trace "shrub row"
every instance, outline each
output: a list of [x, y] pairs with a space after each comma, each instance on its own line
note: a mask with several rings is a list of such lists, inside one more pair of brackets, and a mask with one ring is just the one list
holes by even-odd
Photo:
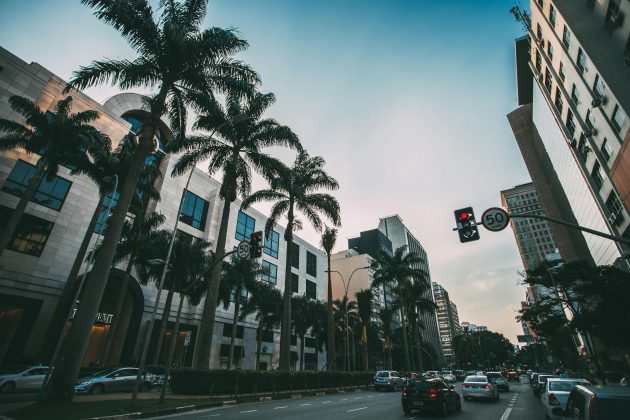
[[327, 388], [338, 388], [356, 386], [366, 386], [371, 384], [374, 376], [373, 372], [301, 371], [297, 372], [236, 370], [205, 370], [177, 369], [172, 371], [170, 383], [172, 391], [179, 394], [198, 395], [236, 395], [246, 393], [272, 393], [297, 390], [315, 390]]

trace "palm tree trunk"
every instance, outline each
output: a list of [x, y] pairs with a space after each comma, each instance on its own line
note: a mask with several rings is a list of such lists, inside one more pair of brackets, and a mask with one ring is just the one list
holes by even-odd
[[260, 362], [262, 347], [262, 338], [264, 326], [264, 315], [261, 311], [260, 315], [259, 324], [257, 334], [257, 342], [256, 361], [256, 365], [255, 370], [259, 370]]
[[104, 207], [104, 200], [100, 199], [95, 209], [69, 274], [52, 316], [46, 332], [40, 353], [40, 361], [47, 363], [52, 356], [53, 351], [61, 337], [69, 313], [73, 306], [76, 293], [79, 286], [78, 275], [85, 258], [87, 250], [93, 236], [96, 224]]
[[288, 371], [290, 367], [291, 325], [291, 301], [292, 293], [291, 289], [292, 257], [292, 251], [293, 237], [292, 232], [294, 215], [293, 210], [293, 204], [291, 201], [288, 212], [288, 221], [285, 233], [285, 239], [287, 243], [287, 248], [285, 266], [285, 280], [284, 289], [283, 310], [281, 334], [280, 345], [280, 352], [279, 369], [282, 371]]
[[355, 346], [356, 342], [354, 333], [353, 331], [352, 338], [352, 366], [351, 364], [352, 371], [356, 371], [356, 350]]
[[166, 364], [166, 370], [160, 396], [159, 402], [164, 404], [166, 389], [168, 385], [168, 380], [167, 380], [170, 376], [170, 372], [173, 362], [173, 358], [177, 340], [179, 329], [181, 315], [183, 304], [185, 299], [184, 295], [180, 293], [180, 302], [179, 302], [175, 325], [172, 336], [171, 342], [169, 346], [169, 351]]
[[420, 338], [419, 329], [417, 325], [414, 329], [414, 337], [416, 345], [417, 350], [417, 354], [418, 370], [420, 371], [424, 371], [424, 369], [422, 357], [422, 350]]
[[304, 370], [304, 350], [305, 346], [304, 341], [304, 334], [301, 334], [300, 337], [300, 361], [299, 370], [302, 371]]
[[327, 354], [327, 365], [329, 371], [335, 370], [335, 339], [334, 322], [333, 299], [332, 288], [331, 271], [331, 257], [330, 253], [327, 253], [328, 275], [328, 286], [327, 295], [328, 317], [327, 321], [328, 331]]
[[369, 365], [368, 345], [367, 336], [367, 327], [366, 323], [363, 323], [362, 328], [362, 370], [366, 373], [369, 369], [368, 365]]
[[[159, 331], [157, 339], [157, 343], [154, 354], [153, 359], [153, 364], [158, 364], [160, 359], [163, 341], [166, 331], [174, 294], [174, 289], [173, 291], [171, 287], [168, 292], [162, 316], [159, 326]], [[151, 339], [151, 337], [147, 337], [147, 341]]]
[[[222, 263], [215, 263], [211, 271], [210, 282], [204, 305], [204, 309], [199, 330], [199, 338], [197, 342], [194, 365], [195, 369], [207, 369], [210, 365], [210, 355], [217, 303], [217, 299], [221, 277], [222, 267]], [[225, 247], [231, 206], [231, 202], [226, 197], [224, 204], [215, 254], [215, 258], [219, 259], [223, 259], [225, 252]]]
[[12, 239], [21, 218], [29, 202], [33, 197], [37, 191], [37, 190], [45, 172], [45, 159], [41, 156], [36, 164], [34, 174], [16, 206], [13, 210], [4, 227], [0, 233], [0, 257], [9, 244]]
[[229, 356], [228, 363], [228, 370], [232, 369], [234, 357], [234, 351], [237, 328], [238, 314], [240, 306], [240, 300], [241, 286], [239, 285], [236, 290], [235, 303], [233, 318], [232, 328], [230, 340]]
[[405, 361], [405, 367], [407, 371], [411, 370], [409, 352], [409, 346], [407, 332], [404, 307], [404, 302], [401, 298], [401, 307], [400, 311], [403, 340], [404, 351]]
[[119, 200], [111, 218], [108, 222], [108, 232], [104, 239], [101, 249], [92, 270], [71, 328], [62, 345], [56, 368], [52, 373], [49, 386], [44, 401], [49, 402], [71, 401], [73, 397], [75, 384], [84, 355], [90, 340], [94, 320], [98, 312], [101, 301], [109, 276], [116, 249], [127, 213], [142, 169], [151, 151], [155, 126], [149, 126], [143, 132], [135, 152], [124, 183], [120, 191]]

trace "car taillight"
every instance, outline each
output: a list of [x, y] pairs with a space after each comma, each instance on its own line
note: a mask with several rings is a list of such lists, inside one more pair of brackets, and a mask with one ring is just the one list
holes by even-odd
[[593, 394], [590, 399], [589, 410], [589, 419], [597, 419], [596, 399], [596, 395], [594, 394]]
[[484, 388], [487, 389], [492, 389], [492, 386], [490, 385], [485, 385]]
[[438, 394], [437, 390], [433, 389], [432, 389], [428, 391], [428, 396], [431, 398], [437, 398]]
[[549, 404], [552, 405], [560, 405], [560, 403], [556, 397], [555, 394], [551, 393], [549, 395]]
[[402, 393], [402, 397], [407, 397], [407, 388], [403, 388]]
[[462, 389], [464, 389], [468, 386], [465, 384], [463, 384], [461, 385]]

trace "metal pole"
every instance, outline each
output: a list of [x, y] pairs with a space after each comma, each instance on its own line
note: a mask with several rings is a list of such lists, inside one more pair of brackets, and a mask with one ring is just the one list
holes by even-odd
[[171, 367], [173, 362], [172, 361], [176, 344], [180, 321], [183, 303], [185, 298], [180, 292], [180, 300], [177, 314], [176, 321], [170, 345], [169, 352], [167, 360], [167, 365], [165, 375], [162, 386], [159, 402], [164, 404], [165, 398], [165, 394], [167, 386], [168, 380], [170, 376]]
[[[50, 366], [46, 374], [38, 399], [39, 401], [43, 398], [47, 391], [48, 384], [58, 357], [62, 342], [66, 335], [69, 327], [69, 321], [72, 317], [74, 313], [74, 308], [82, 290], [82, 288], [88, 269], [92, 265], [95, 255], [95, 251], [101, 237], [106, 221], [109, 217], [113, 204], [113, 199], [111, 199], [106, 207], [105, 217], [98, 231], [96, 239], [92, 247], [90, 257], [80, 278], [78, 286], [72, 301], [70, 309], [66, 317], [63, 328], [50, 361]], [[114, 174], [114, 187], [113, 191], [115, 195], [118, 188], [118, 183], [119, 179], [117, 174]]]
[[[132, 395], [132, 401], [136, 400], [140, 386], [149, 346], [150, 344], [151, 338], [158, 306], [159, 306], [160, 298], [165, 280], [177, 232], [177, 228], [181, 213], [184, 201], [185, 193], [188, 189], [194, 170], [192, 167], [184, 191], [181, 198], [177, 215], [166, 258], [162, 272], [154, 305], [150, 321], [149, 326], [142, 353], [135, 382], [134, 389]], [[168, 317], [169, 314], [164, 313], [162, 317]]]

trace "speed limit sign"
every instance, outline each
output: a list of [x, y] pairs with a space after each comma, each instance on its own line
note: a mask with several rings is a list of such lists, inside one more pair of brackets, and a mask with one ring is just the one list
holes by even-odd
[[250, 253], [250, 243], [247, 241], [243, 240], [238, 244], [237, 251], [238, 256], [242, 259], [247, 258], [249, 257]]
[[495, 232], [501, 231], [506, 228], [509, 223], [510, 217], [506, 211], [501, 208], [493, 207], [486, 210], [482, 215], [481, 221], [484, 227], [489, 230]]

